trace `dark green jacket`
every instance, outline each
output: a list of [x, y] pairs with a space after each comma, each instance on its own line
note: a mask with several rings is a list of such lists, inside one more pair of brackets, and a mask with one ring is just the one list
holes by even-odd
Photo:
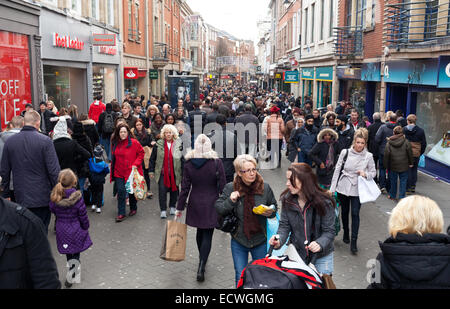
[[[159, 139], [154, 146], [150, 160], [149, 170], [150, 174], [154, 173], [156, 183], [159, 183], [159, 181], [163, 167], [165, 149], [164, 145], [165, 139]], [[173, 165], [175, 177], [176, 185], [179, 186], [182, 179], [182, 174], [181, 176], [183, 165], [182, 167], [183, 162], [182, 147], [182, 142], [181, 137], [175, 140], [173, 147]]]
[[414, 159], [412, 153], [412, 148], [410, 142], [402, 135], [394, 135], [388, 139], [385, 149], [383, 161], [384, 167], [389, 170], [399, 173], [408, 171], [410, 165], [414, 165]]
[[[224, 188], [222, 193], [216, 202], [215, 207], [219, 215], [223, 216], [228, 214], [234, 210], [238, 220], [238, 228], [234, 235], [232, 235], [233, 239], [243, 246], [249, 248], [253, 248], [258, 246], [267, 241], [266, 234], [267, 236], [266, 227], [267, 218], [261, 215], [257, 215], [263, 231], [263, 232], [255, 235], [250, 239], [248, 239], [244, 232], [243, 226], [244, 210], [244, 201], [242, 197], [234, 204], [229, 197], [234, 190], [233, 183], [228, 183]], [[264, 186], [264, 191], [262, 195], [254, 195], [255, 203], [255, 207], [262, 204], [267, 206], [274, 205], [278, 208], [276, 199], [270, 186], [265, 183]], [[274, 212], [271, 217], [272, 218], [276, 216], [276, 212]]]

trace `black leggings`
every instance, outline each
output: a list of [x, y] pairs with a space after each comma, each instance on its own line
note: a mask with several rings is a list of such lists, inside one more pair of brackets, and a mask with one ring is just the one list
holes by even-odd
[[200, 257], [200, 260], [204, 261], [206, 263], [208, 259], [211, 250], [212, 244], [212, 240], [214, 229], [203, 229], [197, 228], [197, 230], [196, 239]]

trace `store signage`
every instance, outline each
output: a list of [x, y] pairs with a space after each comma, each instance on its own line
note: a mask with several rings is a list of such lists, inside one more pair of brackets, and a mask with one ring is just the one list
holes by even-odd
[[316, 80], [319, 81], [325, 81], [332, 82], [333, 80], [333, 67], [317, 67], [316, 70]]
[[362, 65], [361, 76], [361, 80], [364, 81], [373, 81], [377, 82], [381, 81], [381, 64], [380, 62], [376, 62], [374, 63], [365, 63]]
[[98, 52], [101, 54], [112, 55], [117, 55], [117, 48], [113, 47], [103, 46], [99, 46], [98, 48]]
[[301, 77], [302, 79], [313, 80], [314, 78], [314, 68], [302, 68], [302, 73]]
[[[31, 92], [31, 82], [28, 37], [20, 34], [2, 31], [0, 31], [0, 104], [1, 126], [2, 129], [6, 128], [7, 123], [15, 116], [19, 115], [27, 103], [32, 103]], [[1, 43], [7, 42], [6, 45]]]
[[150, 79], [155, 80], [157, 80], [159, 76], [158, 75], [158, 70], [151, 69], [150, 71], [149, 69], [149, 73]]
[[84, 46], [84, 42], [78, 38], [76, 37], [72, 37], [69, 35], [60, 35], [60, 34], [56, 32], [52, 34], [53, 42], [53, 46], [57, 47], [62, 48], [77, 50], [83, 50]]
[[139, 76], [139, 72], [138, 68], [124, 68], [124, 78], [127, 79], [138, 79]]
[[439, 59], [439, 68], [438, 83], [437, 87], [440, 88], [450, 88], [450, 56], [440, 56]]
[[386, 62], [384, 69], [384, 82], [422, 85], [430, 85], [437, 86], [438, 76], [438, 63], [437, 59], [425, 59], [421, 60], [399, 60]]
[[361, 69], [359, 68], [337, 68], [337, 75], [339, 79], [350, 79], [361, 80]]
[[92, 44], [95, 46], [116, 46], [116, 35], [114, 34], [93, 34], [92, 40]]
[[280, 73], [276, 73], [275, 75], [275, 79], [281, 79], [282, 78], [282, 74]]
[[284, 82], [287, 83], [298, 83], [299, 81], [299, 72], [297, 71], [288, 71], [284, 72]]

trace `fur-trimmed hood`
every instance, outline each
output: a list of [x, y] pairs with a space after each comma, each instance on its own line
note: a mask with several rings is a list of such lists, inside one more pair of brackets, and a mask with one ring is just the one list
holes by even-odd
[[335, 141], [337, 141], [339, 136], [337, 132], [332, 129], [326, 128], [327, 129], [322, 129], [317, 136], [317, 142], [320, 143], [324, 141], [323, 138], [326, 133], [331, 134], [333, 140], [333, 137]]
[[[82, 197], [82, 195], [81, 191], [78, 190], [73, 192], [67, 198], [63, 199], [57, 203], [58, 206], [65, 207], [71, 207], [77, 203]], [[68, 193], [68, 191], [65, 192]]]
[[94, 125], [94, 126], [96, 125], [95, 121], [91, 119], [86, 119], [88, 120], [84, 120], [80, 122], [84, 125], [82, 126], [89, 125]]
[[327, 118], [330, 115], [334, 115], [336, 120], [338, 115], [335, 112], [331, 111], [329, 111], [325, 113], [323, 117], [324, 121], [323, 119], [322, 125], [324, 126], [328, 126], [329, 124]]
[[218, 159], [218, 154], [214, 151], [212, 149], [212, 145], [210, 140], [206, 135], [202, 134], [197, 137], [197, 138], [194, 144], [194, 150], [189, 151], [185, 156], [186, 161], [190, 160], [191, 159]]
[[65, 118], [66, 120], [66, 121], [71, 119], [72, 118], [68, 115], [63, 115], [65, 116], [61, 116], [51, 117], [50, 120], [52, 122], [56, 122], [60, 120], [61, 118]]

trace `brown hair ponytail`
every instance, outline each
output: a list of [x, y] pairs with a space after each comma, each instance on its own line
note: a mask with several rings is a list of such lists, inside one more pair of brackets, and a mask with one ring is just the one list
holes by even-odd
[[59, 174], [58, 178], [58, 182], [53, 189], [51, 193], [50, 198], [53, 203], [59, 203], [65, 196], [65, 192], [63, 191], [67, 189], [74, 188], [77, 184], [78, 180], [77, 177], [74, 172], [70, 169], [63, 169]]

